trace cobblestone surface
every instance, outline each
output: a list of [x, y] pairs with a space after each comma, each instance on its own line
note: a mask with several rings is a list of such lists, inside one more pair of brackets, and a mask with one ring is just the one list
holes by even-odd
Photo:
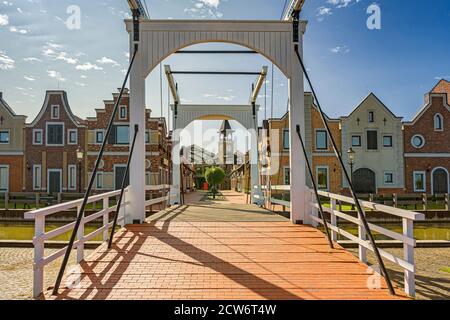
[[[0, 300], [25, 300], [32, 299], [33, 265], [33, 249], [23, 248], [0, 248], [0, 281], [1, 285], [0, 290]], [[44, 288], [47, 288], [53, 285], [60, 267], [61, 259], [59, 259], [45, 268], [45, 279]], [[75, 251], [71, 256], [70, 264], [73, 265], [76, 255]], [[48, 249], [45, 254], [48, 255], [56, 251]], [[93, 251], [90, 250], [85, 250], [85, 254], [88, 255]]]

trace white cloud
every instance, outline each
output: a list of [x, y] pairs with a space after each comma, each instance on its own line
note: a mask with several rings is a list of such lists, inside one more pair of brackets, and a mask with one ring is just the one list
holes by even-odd
[[24, 76], [24, 80], [25, 79], [29, 81], [35, 81], [36, 79], [32, 76]]
[[88, 63], [78, 65], [74, 68], [77, 70], [83, 71], [98, 70], [103, 70], [103, 68], [96, 65], [88, 62]]
[[109, 64], [113, 66], [119, 66], [121, 65], [114, 60], [106, 57], [102, 57], [102, 58], [96, 61], [97, 63], [102, 64], [104, 65]]
[[9, 25], [9, 19], [8, 15], [0, 14], [0, 26], [5, 26]]
[[321, 21], [323, 20], [325, 16], [329, 16], [332, 15], [332, 11], [331, 8], [322, 6], [323, 7], [319, 7], [318, 10], [317, 16], [319, 17], [318, 20]]
[[203, 4], [207, 6], [213, 7], [217, 9], [220, 4], [220, 0], [199, 0], [199, 2], [197, 3]]
[[57, 44], [48, 42], [45, 46], [44, 46], [42, 51], [41, 54], [46, 57], [50, 58], [56, 61], [63, 61], [69, 64], [76, 65], [79, 61], [75, 58], [70, 55], [66, 52], [65, 51], [61, 51], [62, 45]]
[[34, 57], [26, 57], [28, 58], [23, 58], [23, 61], [32, 63], [33, 62], [41, 62], [43, 61], [39, 59]]
[[332, 53], [338, 54], [341, 53], [346, 53], [350, 52], [350, 48], [349, 50], [348, 46], [344, 45], [342, 46], [337, 46], [331, 49], [330, 49]]
[[18, 29], [17, 27], [13, 26], [12, 26], [9, 28], [10, 32], [23, 34], [27, 34], [28, 32], [27, 30], [23, 29]]
[[223, 17], [223, 13], [217, 10], [220, 4], [220, 0], [197, 0], [193, 2], [192, 7], [184, 9], [184, 12], [189, 14], [192, 17], [200, 19], [208, 19], [206, 18], [215, 19], [219, 19]]
[[15, 68], [15, 61], [10, 57], [4, 51], [0, 51], [0, 69], [3, 70], [10, 70]]
[[332, 5], [336, 6], [336, 8], [344, 8], [349, 6], [360, 2], [362, 0], [328, 0], [327, 2]]
[[57, 81], [65, 82], [66, 80], [66, 79], [62, 77], [62, 76], [59, 72], [52, 70], [47, 70], [47, 73], [50, 78], [53, 78], [59, 80]]
[[85, 87], [87, 85], [85, 83], [77, 82], [75, 82], [75, 85], [82, 87]]

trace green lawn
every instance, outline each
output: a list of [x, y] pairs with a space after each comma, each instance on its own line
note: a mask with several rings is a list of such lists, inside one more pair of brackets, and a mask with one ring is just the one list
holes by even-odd
[[450, 267], [445, 267], [443, 268], [442, 268], [439, 270], [446, 273], [450, 273]]

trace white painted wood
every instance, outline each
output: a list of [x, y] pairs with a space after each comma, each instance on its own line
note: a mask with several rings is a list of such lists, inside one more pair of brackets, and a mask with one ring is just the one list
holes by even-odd
[[[79, 263], [84, 260], [84, 242], [77, 247], [77, 263]], [[80, 241], [84, 238], [85, 226], [84, 222], [82, 222], [79, 227], [77, 234], [77, 239]], [[81, 210], [81, 206], [78, 206], [77, 209], [77, 215], [80, 214]]]
[[[366, 229], [364, 228], [362, 220], [360, 216], [358, 214], [358, 222], [359, 220], [358, 227], [358, 236], [360, 240], [366, 242], [367, 240], [367, 236]], [[359, 254], [359, 258], [363, 263], [367, 264], [367, 248], [364, 246], [360, 245], [359, 248], [358, 252]], [[364, 215], [365, 215], [365, 211], [366, 210], [362, 209]]]
[[[108, 197], [104, 197], [103, 200], [103, 215], [102, 213], [103, 219], [103, 227], [109, 224], [109, 215], [110, 211], [106, 210], [105, 209], [109, 207], [109, 199]], [[106, 242], [109, 240], [109, 236], [108, 231], [107, 229], [103, 231], [103, 241]]]
[[278, 204], [283, 206], [290, 207], [290, 205], [291, 203], [287, 201], [277, 199], [273, 198], [270, 199], [272, 200], [270, 200], [272, 204]]
[[[336, 200], [331, 198], [330, 199], [330, 221], [332, 226], [337, 226], [337, 217], [335, 213], [336, 209]], [[334, 231], [332, 231], [331, 234], [332, 241], [337, 241], [337, 233]]]
[[35, 218], [35, 235], [33, 240], [34, 244], [34, 253], [33, 276], [33, 296], [37, 297], [43, 292], [44, 274], [44, 267], [40, 264], [44, 257], [44, 241], [39, 238], [45, 233], [45, 216], [40, 216]]
[[[415, 296], [415, 273], [405, 269], [404, 272], [404, 277], [405, 293], [413, 297]], [[404, 254], [404, 259], [411, 264], [415, 266], [414, 257], [414, 247], [404, 242], [403, 248]], [[403, 226], [403, 235], [410, 238], [413, 238], [413, 221], [404, 218], [402, 222]]]

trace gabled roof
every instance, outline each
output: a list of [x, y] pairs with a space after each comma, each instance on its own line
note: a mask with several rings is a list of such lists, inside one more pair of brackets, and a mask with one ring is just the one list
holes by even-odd
[[450, 81], [444, 80], [446, 79], [441, 79], [431, 91], [431, 93], [443, 93], [447, 94], [448, 102], [449, 105], [450, 103]]
[[376, 95], [372, 92], [370, 92], [357, 106], [348, 116], [342, 116], [341, 119], [345, 119], [349, 118], [365, 103], [368, 99], [373, 98], [394, 118], [401, 120], [403, 119], [403, 117], [399, 117], [394, 114]]
[[21, 117], [25, 119], [27, 118], [27, 116], [21, 115], [17, 115], [13, 110], [7, 103], [3, 98], [3, 94], [1, 92], [0, 95], [0, 106], [1, 106], [6, 109], [11, 116], [16, 117]]
[[78, 117], [73, 114], [69, 104], [68, 101], [67, 94], [65, 91], [61, 90], [47, 90], [46, 93], [43, 105], [42, 106], [40, 111], [36, 117], [31, 124], [28, 124], [27, 127], [34, 127], [39, 121], [45, 112], [47, 108], [49, 99], [51, 95], [61, 95], [64, 109], [65, 109], [69, 117], [72, 121], [77, 127], [85, 127], [85, 123], [82, 119]]

